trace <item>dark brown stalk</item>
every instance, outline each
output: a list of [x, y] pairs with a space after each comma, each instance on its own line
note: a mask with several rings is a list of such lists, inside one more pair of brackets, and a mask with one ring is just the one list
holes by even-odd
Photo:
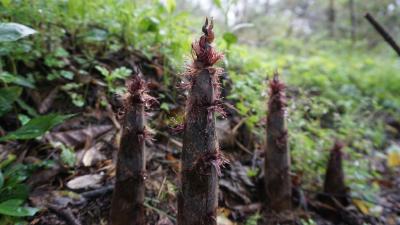
[[400, 55], [400, 48], [399, 46], [387, 31], [379, 24], [371, 14], [367, 13], [365, 16], [365, 17], [375, 29], [384, 39], [392, 48], [398, 55], [399, 57]]
[[208, 19], [203, 28], [204, 34], [199, 41], [194, 43], [192, 47], [195, 59], [194, 63], [190, 66], [185, 74], [189, 81], [190, 92], [188, 97], [184, 130], [182, 154], [182, 170], [181, 187], [178, 206], [178, 225], [216, 225], [216, 213], [218, 202], [218, 181], [219, 167], [222, 162], [222, 158], [219, 149], [216, 137], [214, 112], [219, 110], [219, 89], [218, 76], [221, 71], [217, 68], [210, 67], [223, 56], [215, 52], [210, 44], [213, 40], [212, 23], [208, 27]]
[[116, 169], [116, 181], [111, 206], [111, 225], [145, 225], [144, 213], [145, 175], [145, 141], [146, 135], [144, 113], [145, 107], [151, 98], [146, 94], [146, 90], [144, 82], [139, 76], [133, 76], [128, 82], [128, 92], [124, 100], [123, 108], [121, 117], [122, 123], [122, 134]]
[[265, 182], [267, 201], [266, 205], [268, 212], [274, 212], [279, 213], [291, 209], [291, 181], [289, 171], [290, 173], [290, 154], [288, 148], [287, 132], [285, 114], [286, 103], [284, 90], [286, 86], [280, 81], [276, 73], [273, 78], [269, 83], [270, 95], [268, 106], [267, 125], [266, 131], [267, 135], [265, 153]]
[[[342, 154], [343, 143], [336, 141], [333, 147], [330, 151], [330, 154], [327, 166], [326, 174], [324, 184], [324, 197], [320, 198], [323, 201], [328, 204], [337, 208], [341, 206], [347, 206], [348, 204], [346, 194], [348, 190], [345, 184], [345, 178], [342, 165], [342, 158], [343, 152]], [[337, 204], [340, 203], [340, 205]]]

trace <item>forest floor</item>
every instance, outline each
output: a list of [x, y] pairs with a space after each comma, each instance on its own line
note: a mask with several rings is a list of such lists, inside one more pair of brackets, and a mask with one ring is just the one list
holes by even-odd
[[[36, 96], [37, 107], [79, 114], [55, 128], [41, 139], [22, 143], [10, 142], [1, 146], [4, 159], [10, 153], [17, 156], [16, 162], [33, 163], [41, 162], [47, 159], [56, 159], [54, 163], [34, 172], [27, 181], [30, 188], [29, 201], [32, 205], [44, 209], [28, 220], [30, 224], [43, 225], [92, 225], [107, 224], [115, 174], [115, 165], [121, 126], [115, 117], [111, 104], [103, 109], [95, 102], [82, 111], [66, 104], [63, 98], [55, 98], [58, 87], [39, 86], [30, 97]], [[263, 150], [252, 138], [236, 112], [227, 106], [228, 119], [217, 121], [218, 134], [223, 151], [229, 162], [222, 170], [222, 175], [219, 182], [220, 189], [219, 196], [218, 223], [222, 225], [244, 224], [249, 225], [255, 224], [262, 217], [263, 193]], [[148, 118], [155, 140], [146, 142], [147, 149], [146, 212], [148, 224], [165, 225], [176, 224], [177, 207], [176, 203], [180, 177], [180, 153], [182, 145], [181, 135], [176, 133], [166, 122], [168, 118], [183, 114], [185, 102], [183, 96], [178, 103], [171, 99], [172, 108], [168, 112], [160, 109], [149, 110]], [[312, 218], [318, 224], [384, 224], [392, 225], [399, 224], [400, 206], [400, 184], [399, 169], [388, 168], [384, 161], [375, 163], [380, 165], [383, 176], [378, 182], [381, 187], [379, 202], [375, 202], [377, 209], [382, 211], [382, 216], [377, 218], [362, 211], [364, 198], [347, 207], [325, 214], [320, 212], [325, 206], [316, 200], [316, 193], [302, 189], [301, 183], [293, 181], [294, 202], [296, 209], [292, 214], [293, 220], [292, 224], [313, 224], [307, 219]], [[161, 93], [168, 94], [167, 87], [163, 86], [158, 75], [160, 66], [156, 61], [143, 61], [134, 54], [118, 58], [114, 56], [102, 60], [112, 67], [123, 66], [135, 67], [138, 63], [144, 68], [150, 68], [145, 77], [150, 83], [151, 93], [157, 96]], [[49, 146], [49, 141], [62, 143], [80, 150], [72, 154], [74, 165], [68, 167], [60, 159], [67, 156]], [[101, 90], [101, 82], [93, 79], [88, 96], [94, 96], [98, 99], [108, 98]], [[336, 221], [328, 220], [334, 214]], [[399, 133], [400, 127], [394, 126]]]

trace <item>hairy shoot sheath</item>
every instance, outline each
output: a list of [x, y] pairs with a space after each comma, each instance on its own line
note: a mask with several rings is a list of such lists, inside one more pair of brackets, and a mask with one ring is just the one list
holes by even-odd
[[336, 207], [346, 206], [349, 204], [346, 196], [348, 191], [345, 182], [345, 178], [342, 163], [342, 149], [345, 145], [337, 140], [334, 145], [330, 151], [325, 178], [324, 185], [324, 196], [321, 196], [321, 200], [330, 205]]
[[266, 134], [265, 163], [265, 184], [267, 200], [266, 205], [267, 211], [279, 213], [291, 209], [291, 190], [290, 167], [290, 154], [288, 149], [288, 145], [285, 112], [286, 105], [285, 92], [285, 86], [279, 79], [278, 74], [274, 74], [273, 78], [269, 83], [269, 90], [270, 88], [269, 96], [267, 122]]
[[216, 137], [215, 124], [215, 112], [222, 112], [219, 99], [220, 91], [220, 86], [218, 80], [218, 76], [223, 71], [219, 68], [211, 67], [223, 56], [214, 50], [211, 44], [214, 38], [213, 27], [213, 21], [209, 26], [207, 18], [203, 29], [203, 36], [197, 41], [192, 44], [192, 52], [194, 60], [193, 64], [189, 66], [184, 74], [188, 81], [186, 86], [189, 90], [189, 94], [187, 102], [183, 141], [182, 156], [182, 170], [181, 187], [178, 206], [178, 225], [216, 225], [216, 213], [218, 201], [218, 176], [220, 172], [220, 166], [223, 162], [223, 158], [220, 153]]
[[128, 92], [124, 98], [123, 108], [121, 113], [122, 133], [116, 169], [116, 181], [111, 206], [111, 217], [110, 221], [112, 225], [145, 225], [144, 210], [145, 178], [145, 140], [147, 136], [145, 125], [144, 110], [154, 99], [147, 95], [145, 83], [140, 77], [136, 75], [131, 78], [127, 83]]

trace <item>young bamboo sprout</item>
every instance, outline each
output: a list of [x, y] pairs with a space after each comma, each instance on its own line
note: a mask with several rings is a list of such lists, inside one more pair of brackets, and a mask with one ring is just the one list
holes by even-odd
[[289, 171], [290, 173], [290, 154], [288, 148], [287, 131], [285, 119], [285, 110], [286, 106], [285, 91], [285, 86], [279, 79], [278, 74], [274, 74], [273, 79], [269, 82], [270, 96], [268, 106], [268, 110], [266, 134], [267, 134], [265, 153], [265, 182], [267, 201], [266, 205], [268, 212], [274, 212], [279, 213], [291, 209], [291, 181]]
[[122, 126], [122, 134], [116, 169], [116, 181], [111, 206], [111, 225], [145, 225], [144, 212], [145, 176], [145, 142], [146, 134], [144, 114], [144, 110], [150, 103], [153, 99], [147, 94], [145, 83], [137, 74], [131, 78], [127, 83], [128, 92], [124, 98], [123, 107], [121, 118]]
[[324, 184], [324, 195], [319, 197], [321, 200], [335, 208], [339, 208], [343, 206], [347, 206], [349, 203], [347, 199], [347, 195], [348, 189], [345, 184], [345, 179], [342, 164], [342, 149], [344, 146], [342, 142], [336, 141], [332, 149], [330, 150], [330, 154], [327, 166], [326, 174]]
[[211, 66], [223, 57], [220, 53], [215, 52], [211, 44], [214, 38], [213, 29], [213, 20], [209, 25], [207, 18], [203, 29], [203, 35], [200, 40], [192, 44], [192, 51], [194, 59], [193, 64], [188, 67], [185, 75], [189, 82], [187, 86], [190, 90], [186, 108], [186, 117], [184, 126], [184, 130], [182, 154], [182, 170], [181, 187], [178, 205], [178, 225], [216, 225], [216, 213], [218, 201], [218, 176], [220, 172], [219, 168], [223, 161], [218, 145], [215, 128], [215, 111], [221, 112], [219, 97], [220, 89], [218, 77], [223, 70]]

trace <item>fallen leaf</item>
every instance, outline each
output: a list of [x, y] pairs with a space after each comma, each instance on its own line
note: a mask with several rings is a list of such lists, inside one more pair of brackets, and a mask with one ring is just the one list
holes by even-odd
[[59, 91], [59, 88], [57, 87], [55, 87], [47, 96], [40, 104], [38, 110], [41, 114], [45, 113], [50, 109], [53, 104], [53, 103], [56, 98]]
[[82, 129], [72, 130], [60, 132], [56, 132], [50, 133], [45, 136], [48, 141], [51, 142], [56, 142], [58, 141], [70, 147], [76, 147], [84, 145], [87, 140], [90, 139], [95, 138], [103, 134], [112, 129], [112, 125], [100, 125], [96, 126], [90, 126], [86, 128]]
[[358, 208], [358, 210], [362, 212], [363, 214], [368, 215], [369, 213], [369, 208], [368, 203], [365, 202], [365, 201], [358, 199], [352, 199], [353, 204]]
[[50, 168], [44, 169], [37, 171], [31, 175], [27, 181], [27, 184], [32, 188], [45, 184], [47, 184], [53, 180], [62, 170], [62, 166], [61, 168], [57, 163]]
[[65, 191], [67, 190], [59, 191], [52, 191], [45, 188], [36, 188], [30, 195], [29, 199], [34, 206], [37, 207], [45, 207], [50, 204], [52, 205], [56, 205], [60, 207], [66, 207], [70, 204], [73, 205], [77, 205], [82, 204], [85, 200], [81, 195], [71, 191]]
[[71, 180], [66, 184], [68, 188], [75, 190], [80, 189], [97, 188], [101, 186], [100, 182], [102, 181], [103, 176], [99, 174], [87, 174], [89, 175], [85, 175], [77, 177], [76, 177]]
[[400, 151], [390, 151], [388, 154], [387, 158], [387, 162], [388, 166], [394, 168], [392, 167], [396, 167], [400, 166]]
[[217, 224], [220, 225], [234, 225], [237, 224], [233, 222], [223, 215], [218, 215], [217, 218]]
[[223, 216], [227, 217], [231, 214], [231, 210], [227, 208], [221, 207], [220, 206], [217, 210], [218, 215], [225, 215]]
[[100, 142], [99, 142], [95, 144], [95, 145], [88, 149], [89, 150], [84, 151], [82, 159], [82, 163], [85, 167], [89, 167], [94, 165], [98, 162], [106, 159], [106, 157], [100, 151], [100, 149], [104, 147], [104, 143]]
[[161, 216], [160, 220], [155, 224], [158, 225], [173, 225], [173, 223], [169, 218], [165, 216]]
[[175, 158], [171, 153], [167, 153], [166, 158], [166, 160], [170, 162], [173, 169], [173, 170], [177, 172], [180, 171], [181, 165], [178, 159]]

